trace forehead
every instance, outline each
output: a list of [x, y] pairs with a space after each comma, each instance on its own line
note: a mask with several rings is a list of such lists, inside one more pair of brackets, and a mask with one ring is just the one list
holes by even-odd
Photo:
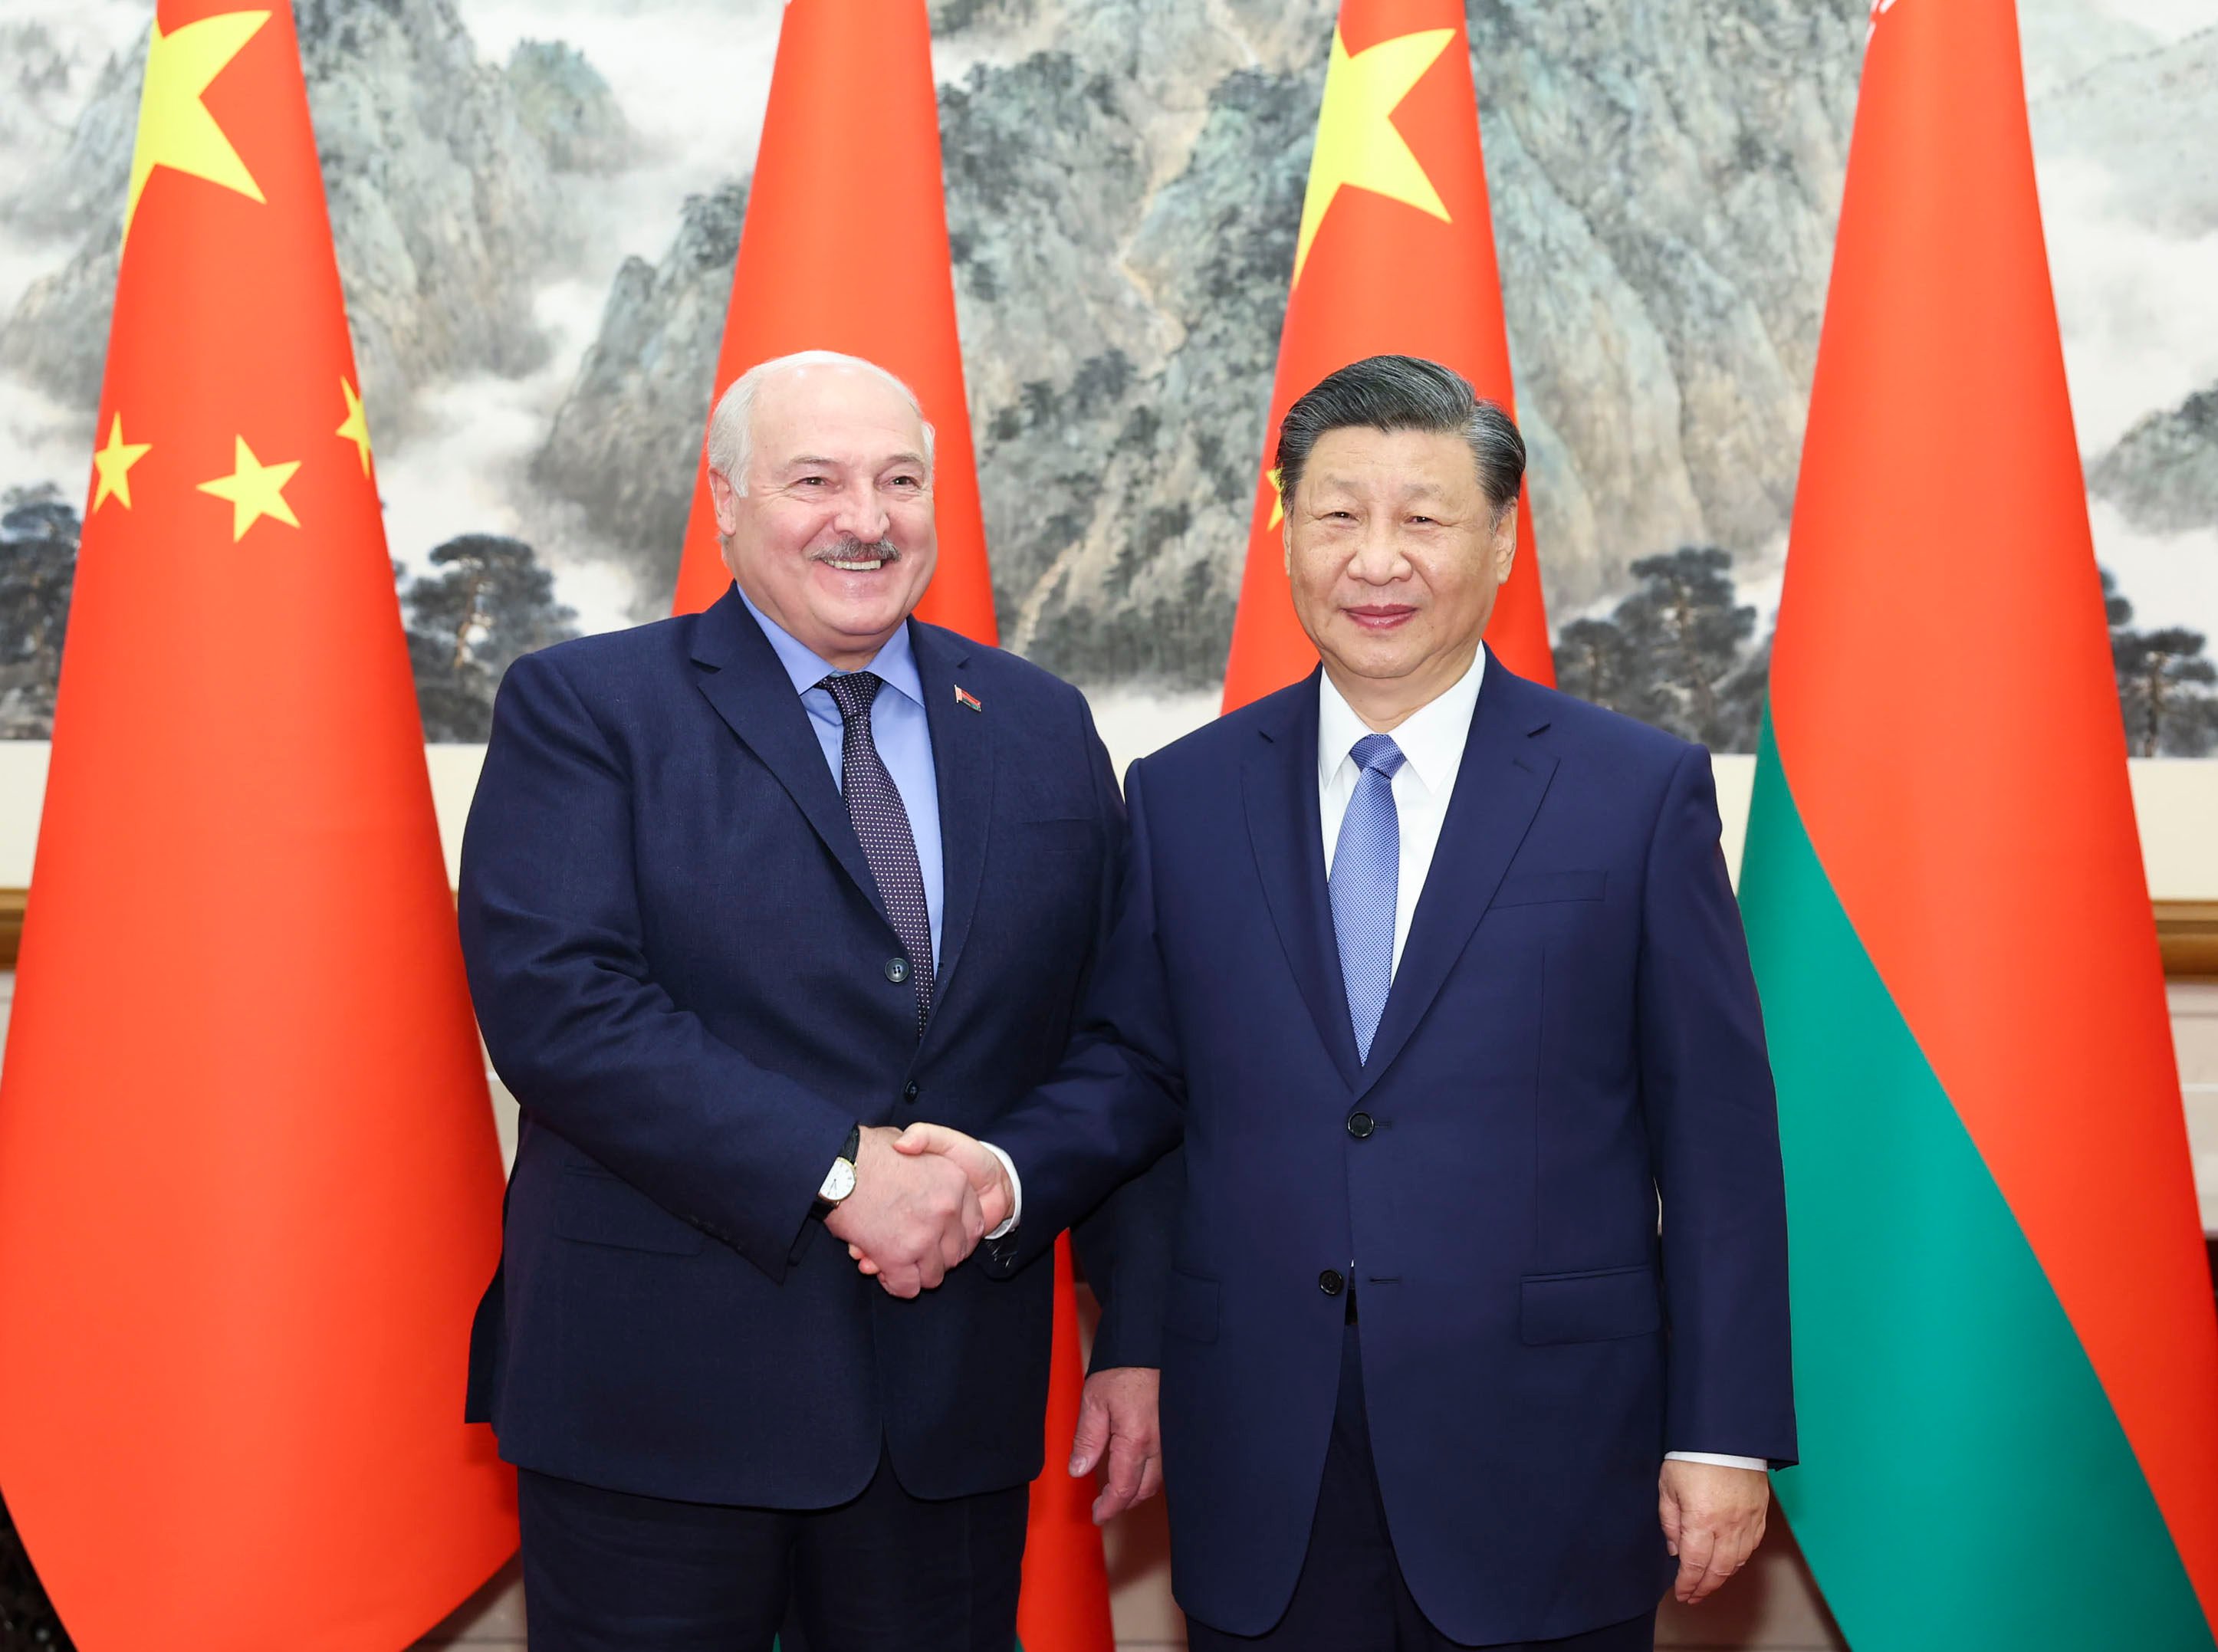
[[1349, 427], [1326, 431], [1313, 444], [1304, 471], [1305, 478], [1321, 487], [1352, 487], [1367, 491], [1462, 492], [1478, 490], [1477, 469], [1468, 444], [1459, 433], [1410, 430], [1382, 431], [1370, 427]]
[[922, 453], [922, 430], [920, 417], [900, 392], [877, 376], [850, 368], [815, 367], [785, 372], [763, 384], [756, 393], [752, 434], [759, 458], [774, 465], [799, 452], [829, 457], [866, 459], [897, 453]]

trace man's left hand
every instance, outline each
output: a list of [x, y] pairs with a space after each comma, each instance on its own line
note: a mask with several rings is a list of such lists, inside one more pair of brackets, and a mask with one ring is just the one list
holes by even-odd
[[1094, 1372], [1083, 1386], [1069, 1473], [1081, 1477], [1104, 1463], [1103, 1485], [1093, 1506], [1092, 1519], [1099, 1526], [1137, 1503], [1154, 1496], [1162, 1487], [1159, 1421], [1159, 1370], [1150, 1368], [1123, 1367]]
[[1682, 1604], [1693, 1605], [1705, 1599], [1747, 1562], [1763, 1535], [1770, 1495], [1769, 1476], [1760, 1470], [1667, 1458], [1662, 1465], [1659, 1484], [1660, 1519], [1670, 1551], [1681, 1562], [1672, 1592]]

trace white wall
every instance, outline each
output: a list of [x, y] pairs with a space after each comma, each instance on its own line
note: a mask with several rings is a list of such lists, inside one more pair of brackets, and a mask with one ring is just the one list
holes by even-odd
[[[2135, 759], [2130, 770], [2152, 900], [2172, 901], [2218, 900], [2218, 760]], [[0, 741], [0, 888], [25, 888], [30, 882], [49, 747], [40, 742]], [[1213, 710], [1214, 696], [1205, 702], [1103, 699], [1096, 707], [1102, 733], [1120, 774], [1129, 761], [1196, 725]], [[430, 746], [425, 750], [451, 881], [457, 866], [462, 832], [484, 751], [480, 746]], [[1715, 765], [1727, 855], [1736, 876], [1753, 777], [1753, 758], [1721, 755]]]

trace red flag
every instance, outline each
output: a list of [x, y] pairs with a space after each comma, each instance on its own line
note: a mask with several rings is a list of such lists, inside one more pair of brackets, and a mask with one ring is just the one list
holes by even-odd
[[[1462, 0], [1344, 0], [1333, 43], [1286, 319], [1223, 704], [1228, 711], [1292, 682], [1313, 668], [1317, 655], [1297, 622], [1286, 585], [1280, 504], [1273, 473], [1280, 421], [1291, 402], [1335, 369], [1376, 354], [1409, 354], [1442, 362], [1514, 413], [1514, 395]], [[1529, 503], [1521, 490], [1516, 560], [1488, 628], [1487, 640], [1512, 671], [1549, 684], [1555, 679], [1537, 570]]]
[[[1788, 1199], [1801, 1466], [1779, 1476], [1780, 1500], [1846, 1637], [1858, 1648], [1973, 1645], [2055, 1652], [2092, 1647], [2210, 1648], [2218, 1616], [2218, 1335], [2106, 622], [2045, 249], [2013, 0], [1882, 0], [1873, 9], [1794, 510], [1741, 888], [1778, 1094]], [[2071, 1505], [2070, 1564], [2058, 1563], [2057, 1488]]]
[[[939, 566], [917, 615], [988, 644], [998, 640], [955, 313], [929, 26], [924, 0], [790, 0], [786, 9], [716, 380], [716, 397], [751, 366], [795, 351], [821, 348], [864, 357], [893, 372], [914, 391], [936, 431], [935, 491]], [[698, 611], [730, 584], [718, 551], [703, 454], [689, 518], [674, 612]]]
[[89, 1652], [313, 1647], [387, 1652], [422, 1634], [515, 1548], [512, 1486], [487, 1431], [460, 1419], [469, 1318], [498, 1256], [501, 1170], [462, 965], [290, 11], [163, 0], [148, 54], [104, 389], [0, 1108], [0, 1484], [33, 1560], [77, 1644]]
[[1115, 1652], [1101, 1533], [1091, 1520], [1094, 1486], [1066, 1472], [1076, 1427], [1083, 1382], [1069, 1239], [1067, 1234], [1057, 1241], [1050, 1397], [1045, 1428], [1047, 1462], [1032, 1488], [1018, 1633], [1019, 1652]]

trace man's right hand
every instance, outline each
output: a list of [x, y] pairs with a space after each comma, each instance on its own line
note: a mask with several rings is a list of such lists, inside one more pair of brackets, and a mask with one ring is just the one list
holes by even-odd
[[[980, 1214], [982, 1225], [961, 1254], [965, 1257], [976, 1245], [977, 1237], [998, 1228], [1014, 1211], [1015, 1191], [1000, 1159], [976, 1140], [951, 1127], [919, 1122], [901, 1133], [894, 1145], [898, 1154], [914, 1162], [930, 1162], [952, 1168], [961, 1174]], [[848, 1250], [864, 1275], [879, 1278], [885, 1288], [899, 1296], [916, 1293], [895, 1289], [903, 1276], [869, 1244], [853, 1238]]]
[[883, 1287], [896, 1296], [911, 1298], [941, 1284], [947, 1271], [966, 1258], [991, 1225], [971, 1179], [954, 1159], [940, 1154], [897, 1152], [900, 1132], [877, 1126], [863, 1130], [855, 1163], [855, 1190], [825, 1218], [825, 1226], [854, 1252], [870, 1258]]

